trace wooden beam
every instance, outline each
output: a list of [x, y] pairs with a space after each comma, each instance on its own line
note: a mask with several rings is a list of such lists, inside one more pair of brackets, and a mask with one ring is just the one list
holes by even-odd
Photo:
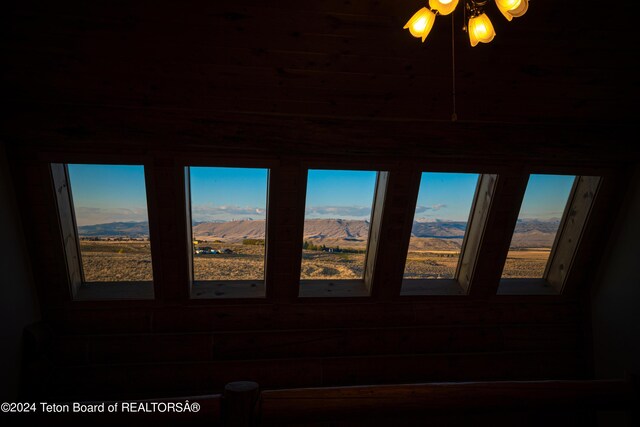
[[480, 254], [480, 250], [486, 230], [487, 222], [490, 214], [498, 177], [496, 174], [482, 174], [479, 178], [473, 204], [471, 211], [456, 273], [456, 277], [464, 293], [469, 293], [470, 286], [473, 281], [474, 274]]
[[300, 159], [292, 157], [283, 157], [280, 161], [280, 166], [273, 169], [270, 174], [268, 223], [269, 231], [268, 256], [269, 264], [267, 268], [267, 300], [274, 302], [291, 301], [298, 297], [300, 285], [300, 274], [302, 255], [302, 245], [304, 225], [304, 211], [307, 177], [307, 170], [301, 166]]
[[374, 199], [372, 209], [365, 264], [364, 280], [364, 284], [368, 294], [371, 295], [373, 289], [375, 269], [377, 263], [382, 256], [380, 244], [380, 237], [382, 224], [382, 220], [386, 203], [386, 194], [388, 183], [389, 172], [385, 171], [380, 171], [377, 175], [376, 185], [374, 193]]
[[154, 291], [152, 298], [169, 301], [184, 300], [188, 299], [188, 284], [185, 279], [188, 275], [184, 251], [177, 249], [185, 247], [182, 229], [178, 224], [186, 223], [183, 206], [185, 201], [182, 183], [184, 178], [181, 169], [176, 166], [174, 159], [168, 156], [159, 155], [146, 158], [144, 164], [150, 246], [152, 262]]
[[417, 170], [413, 164], [401, 162], [389, 173], [383, 215], [381, 219], [381, 230], [378, 243], [379, 247], [384, 248], [384, 256], [378, 258], [375, 266], [373, 295], [379, 300], [391, 300], [400, 297], [402, 285], [402, 280], [413, 220], [422, 171]]
[[[625, 150], [626, 135], [634, 131], [633, 126], [619, 125], [614, 126], [590, 123], [571, 124], [563, 123], [542, 124], [477, 122], [407, 119], [387, 119], [376, 117], [345, 117], [316, 114], [303, 115], [250, 112], [197, 111], [182, 109], [131, 108], [93, 105], [73, 106], [30, 105], [27, 109], [16, 106], [2, 131], [6, 138], [51, 154], [82, 152], [100, 153], [101, 157], [149, 150], [199, 153], [211, 155], [211, 149], [221, 156], [252, 157], [311, 155], [333, 158], [354, 156], [363, 161], [370, 158], [451, 163], [472, 162], [477, 165], [499, 162], [524, 162], [532, 167], [549, 165], [602, 167], [637, 160], [640, 152]], [[611, 141], [606, 150], [602, 150], [602, 140]], [[518, 144], [513, 143], [513, 134], [518, 135]], [[180, 129], [190, 129], [186, 134]]]
[[594, 201], [597, 196], [601, 179], [597, 176], [578, 176], [563, 215], [553, 248], [550, 255], [544, 276], [549, 285], [558, 293], [562, 293], [567, 279], [573, 266], [575, 253], [582, 240], [586, 222], [588, 221]]
[[469, 295], [486, 297], [496, 295], [505, 261], [508, 253], [510, 244], [519, 213], [521, 204], [526, 190], [529, 175], [521, 172], [517, 167], [513, 169], [499, 171], [491, 201], [491, 209], [486, 220], [486, 226], [478, 249], [472, 281], [468, 283], [468, 289]]
[[64, 247], [70, 295], [74, 300], [77, 296], [83, 281], [83, 275], [82, 264], [77, 233], [77, 229], [69, 179], [68, 169], [66, 164], [54, 163], [51, 166], [51, 176], [54, 186], [59, 221]]
[[290, 422], [305, 422], [356, 418], [361, 421], [394, 414], [427, 416], [436, 413], [450, 413], [462, 411], [540, 411], [552, 409], [570, 411], [600, 409], [614, 409], [631, 410], [638, 401], [638, 392], [629, 380], [592, 380], [572, 381], [550, 380], [546, 381], [520, 381], [409, 384], [278, 390], [264, 390], [260, 396], [260, 420], [267, 425]]

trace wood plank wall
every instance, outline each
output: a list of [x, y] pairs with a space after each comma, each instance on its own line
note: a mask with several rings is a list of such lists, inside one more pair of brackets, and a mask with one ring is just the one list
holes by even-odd
[[[457, 162], [433, 156], [389, 161], [378, 146], [352, 148], [367, 153], [349, 154], [336, 163], [334, 154], [318, 151], [311, 147], [298, 147], [306, 156], [256, 155], [248, 142], [236, 150], [183, 146], [181, 153], [162, 149], [162, 144], [152, 151], [146, 144], [129, 144], [117, 153], [110, 153], [107, 145], [66, 142], [53, 146], [29, 142], [9, 150], [29, 244], [44, 317], [43, 327], [49, 336], [33, 353], [40, 360], [30, 391], [41, 396], [109, 398], [169, 396], [220, 392], [227, 382], [252, 379], [265, 388], [324, 386], [358, 384], [476, 380], [573, 379], [590, 377], [590, 344], [588, 314], [583, 301], [593, 257], [598, 257], [608, 229], [607, 216], [614, 209], [624, 173], [594, 164], [593, 160], [560, 165], [475, 161], [468, 156]], [[364, 155], [368, 166], [390, 171], [430, 169], [495, 173], [538, 172], [595, 173], [609, 178], [608, 196], [595, 211], [596, 221], [585, 236], [588, 252], [583, 254], [575, 292], [553, 296], [495, 296], [500, 261], [489, 253], [477, 260], [487, 273], [472, 281], [469, 296], [398, 296], [397, 279], [405, 254], [388, 250], [377, 272], [378, 281], [370, 298], [297, 299], [300, 223], [304, 185], [305, 164], [318, 162], [346, 167], [362, 165]], [[154, 274], [156, 293], [154, 301], [73, 301], [70, 296], [63, 248], [49, 168], [49, 162], [95, 162], [140, 163], [153, 170], [149, 183], [158, 193], [157, 200], [149, 205], [151, 221], [155, 220], [156, 242], [152, 252], [160, 274]], [[199, 163], [242, 165], [258, 162], [271, 164], [274, 179], [270, 189], [277, 203], [270, 205], [270, 224], [274, 228], [269, 281], [266, 300], [193, 300], [188, 297], [188, 260], [183, 208], [184, 190], [182, 165], [197, 158]], [[499, 221], [489, 221], [486, 233], [510, 239]], [[390, 200], [410, 199], [411, 189], [397, 185]], [[383, 230], [385, 244], [398, 248], [403, 237]], [[390, 222], [410, 220], [398, 206]]]
[[[450, 70], [451, 24], [444, 18], [424, 46], [400, 29], [418, 3], [340, 0], [218, 3], [197, 0], [179, 8], [158, 4], [151, 7], [133, 2], [18, 2], [2, 15], [5, 103], [11, 107], [2, 118], [0, 140], [6, 144], [43, 313], [43, 330], [48, 331], [33, 349], [29, 393], [72, 399], [190, 395], [220, 391], [228, 381], [253, 380], [266, 388], [446, 380], [581, 378], [590, 375], [590, 343], [585, 295], [613, 223], [630, 165], [640, 159], [640, 151], [626, 144], [636, 129], [638, 89], [633, 62], [633, 13], [601, 15], [597, 29], [581, 17], [593, 12], [578, 1], [532, 6], [526, 17], [511, 23], [494, 19], [499, 36], [492, 44], [471, 49], [463, 35], [456, 38], [457, 72]], [[74, 162], [143, 164], [147, 170], [154, 273], [154, 301], [72, 301], [49, 164]], [[190, 300], [186, 226], [184, 164], [242, 165], [262, 164], [271, 169], [267, 298], [258, 302]], [[380, 241], [386, 253], [372, 271], [375, 284], [371, 298], [318, 300], [297, 298], [306, 164], [317, 163], [391, 171]], [[502, 207], [490, 215], [466, 296], [399, 297], [408, 215], [404, 207], [413, 199], [416, 173], [426, 170], [497, 174], [510, 179], [500, 189]], [[514, 219], [516, 197], [526, 174], [546, 172], [604, 176], [597, 202], [573, 263], [573, 272], [562, 296], [495, 296], [509, 231], [503, 224]], [[457, 77], [458, 121], [451, 122], [451, 77]]]
[[311, 116], [450, 121], [452, 110], [452, 76], [456, 75], [457, 113], [459, 120], [501, 123], [588, 123], [599, 120], [633, 124], [637, 111], [632, 106], [638, 94], [632, 52], [635, 45], [633, 14], [600, 13], [597, 28], [591, 24], [591, 9], [578, 0], [566, 0], [558, 4], [532, 5], [523, 19], [507, 22], [492, 4], [487, 9], [498, 34], [492, 43], [472, 48], [462, 28], [462, 8], [455, 12], [455, 72], [452, 68], [452, 22], [441, 16], [425, 44], [411, 37], [402, 27], [413, 13], [424, 5], [420, 2], [322, 0], [308, 3], [290, 0], [213, 3], [202, 0], [190, 0], [179, 7], [157, 4], [150, 8], [143, 2], [118, 1], [107, 4], [67, 0], [52, 5], [33, 1], [16, 2], [1, 18], [6, 66], [3, 71], [13, 109], [32, 102], [62, 105], [76, 104], [91, 108], [98, 105], [122, 106], [135, 110], [154, 109], [167, 112], [201, 111], [262, 112]]

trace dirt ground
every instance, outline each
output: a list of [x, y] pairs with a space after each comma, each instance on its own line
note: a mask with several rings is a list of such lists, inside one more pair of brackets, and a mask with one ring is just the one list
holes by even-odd
[[301, 275], [301, 279], [362, 279], [364, 274], [365, 254], [339, 253], [328, 253], [324, 252], [303, 250], [302, 256]]
[[85, 282], [142, 281], [152, 281], [152, 265], [149, 241], [80, 241], [80, 248]]
[[[85, 282], [115, 281], [152, 281], [152, 265], [149, 241], [80, 241]], [[229, 248], [234, 252], [230, 254], [193, 254], [194, 278], [199, 281], [218, 280], [264, 280], [264, 245], [244, 245], [240, 243], [203, 243], [215, 249]], [[318, 251], [302, 250], [301, 279], [362, 279], [364, 272], [365, 253], [330, 253]], [[441, 278], [454, 278], [459, 256], [457, 251], [435, 251], [409, 251], [405, 267], [404, 278], [410, 279]], [[503, 273], [503, 278], [529, 278], [542, 277], [550, 249], [538, 248], [539, 249], [515, 250], [509, 252]]]
[[450, 279], [454, 278], [457, 267], [459, 256], [459, 252], [453, 251], [409, 251], [405, 265], [404, 276], [405, 279]]
[[546, 248], [535, 248], [531, 249], [512, 250], [508, 252], [507, 258], [502, 276], [504, 278], [539, 278], [543, 277], [544, 272], [550, 253], [550, 249]]
[[194, 268], [194, 278], [196, 281], [227, 280], [264, 280], [264, 263], [265, 247], [261, 245], [246, 245], [235, 243], [207, 243], [202, 246], [208, 246], [216, 250], [225, 249], [230, 249], [234, 252], [230, 254], [193, 254]]

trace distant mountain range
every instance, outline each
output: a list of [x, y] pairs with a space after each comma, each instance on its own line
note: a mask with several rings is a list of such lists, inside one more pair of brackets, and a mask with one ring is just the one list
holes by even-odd
[[460, 239], [463, 238], [467, 226], [467, 222], [457, 221], [434, 221], [430, 222], [414, 222], [412, 229], [412, 236], [417, 237], [446, 238], [456, 238]]
[[[329, 244], [340, 244], [346, 246], [358, 246], [367, 240], [370, 222], [363, 220], [321, 219], [305, 220], [304, 239]], [[265, 235], [265, 220], [240, 220], [224, 222], [200, 222], [193, 225], [193, 238], [200, 240], [212, 240], [216, 239], [229, 242], [239, 242], [245, 239], [263, 239]], [[439, 247], [454, 248], [460, 246], [467, 226], [465, 221], [438, 221], [428, 222], [414, 222], [412, 229], [412, 237], [434, 240], [429, 246], [437, 245]], [[559, 224], [559, 219], [541, 220], [518, 220], [512, 244], [516, 247], [551, 247]], [[148, 222], [115, 222], [113, 223], [79, 226], [78, 230], [81, 237], [109, 237], [132, 238], [149, 237]]]
[[149, 228], [147, 222], [114, 222], [112, 223], [100, 224], [92, 225], [78, 226], [78, 233], [80, 237], [125, 237], [134, 238], [149, 237]]

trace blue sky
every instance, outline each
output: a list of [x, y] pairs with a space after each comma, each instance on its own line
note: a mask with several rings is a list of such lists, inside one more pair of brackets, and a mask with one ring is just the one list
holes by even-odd
[[575, 177], [566, 175], [545, 175], [539, 174], [530, 176], [525, 194], [519, 215], [519, 219], [559, 219], [561, 218], [569, 196]]
[[315, 170], [309, 170], [307, 177], [307, 187], [305, 209], [305, 219], [326, 218], [357, 219], [370, 220], [371, 211], [374, 195], [377, 172], [373, 171]]
[[73, 200], [76, 214], [76, 221], [79, 226], [112, 222], [147, 221], [147, 207], [144, 174], [144, 166], [118, 165], [99, 165], [69, 164], [68, 168]]
[[422, 174], [414, 220], [419, 221], [449, 220], [456, 221], [467, 221], [475, 193], [479, 175], [463, 173], [444, 173], [426, 172]]
[[266, 219], [268, 169], [250, 168], [190, 167], [191, 188], [192, 220], [197, 222], [206, 221], [221, 221], [251, 219]]
[[[69, 165], [70, 178], [78, 225], [96, 224], [120, 221], [147, 221], [147, 209], [143, 166], [103, 165]], [[222, 221], [246, 219], [266, 219], [268, 169], [252, 168], [191, 167], [190, 172], [193, 221]], [[305, 214], [305, 218], [369, 219], [374, 195], [376, 171], [309, 170]], [[448, 220], [467, 221], [478, 178], [478, 174], [446, 173], [423, 173], [415, 217], [419, 221]], [[519, 218], [536, 218], [540, 219], [559, 218], [562, 214], [574, 177], [553, 175], [531, 175]]]
[[[441, 220], [467, 221], [475, 192], [479, 175], [475, 174], [451, 173], [436, 173], [424, 172], [422, 176], [416, 209], [415, 219], [420, 221]], [[529, 178], [527, 188], [520, 211], [519, 219], [537, 219], [541, 220], [560, 219], [564, 210], [575, 176], [561, 175], [532, 174]]]

